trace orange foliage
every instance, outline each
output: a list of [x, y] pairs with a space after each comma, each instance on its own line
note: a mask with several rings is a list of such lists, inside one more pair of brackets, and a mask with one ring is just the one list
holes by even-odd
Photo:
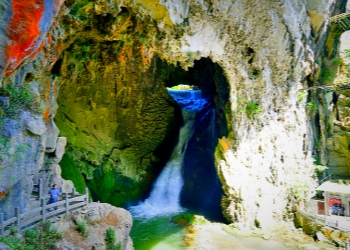
[[45, 111], [44, 116], [43, 114], [43, 119], [47, 119], [49, 116], [50, 112], [50, 108], [48, 107]]
[[0, 192], [0, 201], [2, 199], [8, 194], [9, 190], [5, 190], [5, 191]]
[[126, 63], [126, 61], [123, 55], [120, 55], [118, 59], [118, 62], [122, 63]]
[[143, 63], [147, 65], [150, 63], [151, 59], [151, 57], [147, 55], [147, 51], [145, 50], [145, 46], [142, 44], [140, 47], [140, 51], [142, 58]]
[[231, 147], [232, 149], [232, 142], [230, 141], [225, 137], [224, 137], [220, 139], [219, 142], [220, 147], [222, 150], [224, 152], [230, 149]]
[[7, 72], [6, 75], [10, 75], [27, 55], [31, 53], [36, 41], [41, 34], [41, 31], [39, 27], [39, 22], [42, 16], [44, 9], [44, 4], [42, 0], [12, 0], [12, 15], [8, 27], [8, 34], [11, 41], [8, 45], [6, 49], [6, 60], [7, 64], [5, 70]]

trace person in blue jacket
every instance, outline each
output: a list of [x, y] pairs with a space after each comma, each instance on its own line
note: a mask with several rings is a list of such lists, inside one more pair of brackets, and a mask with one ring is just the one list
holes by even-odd
[[[50, 204], [54, 203], [60, 200], [59, 199], [59, 198], [61, 194], [60, 193], [59, 189], [57, 189], [57, 185], [55, 184], [53, 184], [51, 189], [49, 190], [48, 194], [50, 197], [47, 203], [47, 205]], [[56, 211], [58, 207], [56, 206], [54, 208]], [[49, 208], [48, 211], [51, 211]]]

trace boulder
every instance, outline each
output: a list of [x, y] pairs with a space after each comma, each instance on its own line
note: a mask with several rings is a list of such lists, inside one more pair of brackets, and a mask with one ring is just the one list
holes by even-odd
[[[129, 212], [122, 208], [118, 208], [106, 203], [96, 203], [94, 202], [79, 210], [72, 212], [69, 217], [64, 216], [54, 224], [58, 229], [58, 230], [63, 232], [63, 240], [56, 245], [60, 249], [89, 249], [102, 250], [106, 249], [105, 236], [106, 238], [106, 231], [111, 228], [115, 231], [116, 239], [115, 245], [121, 243], [123, 250], [134, 250], [132, 241], [129, 235], [132, 225], [132, 218]], [[83, 221], [86, 225], [87, 229], [89, 232], [87, 237], [83, 237], [77, 230], [77, 223]]]

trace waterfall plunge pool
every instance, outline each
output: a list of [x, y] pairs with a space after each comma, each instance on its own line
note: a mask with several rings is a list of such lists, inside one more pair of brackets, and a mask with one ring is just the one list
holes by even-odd
[[[205, 129], [205, 133], [215, 137], [212, 132], [213, 124], [215, 120], [211, 119], [215, 113], [210, 100], [203, 98], [200, 90], [168, 90], [168, 92], [181, 107], [184, 124], [180, 129], [179, 140], [173, 151], [169, 160], [161, 173], [155, 182], [149, 197], [138, 205], [128, 208], [132, 215], [134, 223], [131, 233], [135, 250], [169, 250], [174, 249], [179, 250], [186, 249], [183, 239], [186, 233], [186, 229], [172, 222], [172, 217], [178, 215], [189, 213], [189, 209], [184, 209], [181, 205], [181, 195], [185, 182], [183, 174], [185, 166], [184, 161], [188, 145], [191, 139], [198, 129], [203, 126], [205, 120], [209, 121]], [[194, 196], [190, 199], [194, 200], [203, 198], [198, 196]], [[198, 167], [204, 167], [201, 162]], [[210, 138], [212, 139], [216, 141], [218, 138]], [[209, 183], [202, 183], [206, 185]], [[196, 213], [194, 209], [192, 212]]]
[[176, 224], [171, 221], [172, 216], [179, 214], [160, 215], [150, 218], [146, 218], [138, 217], [133, 214], [133, 227], [130, 235], [133, 241], [135, 250], [182, 250], [186, 249], [183, 240], [186, 230], [182, 227]]

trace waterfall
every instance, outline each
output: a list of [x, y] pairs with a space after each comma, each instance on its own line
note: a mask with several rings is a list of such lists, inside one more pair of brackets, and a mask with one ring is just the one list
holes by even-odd
[[181, 99], [202, 99], [202, 94], [201, 90], [176, 90], [168, 89], [168, 93], [176, 100]]
[[170, 159], [154, 184], [149, 197], [138, 206], [134, 206], [129, 209], [133, 214], [134, 216], [145, 217], [150, 217], [181, 212], [183, 209], [180, 204], [180, 194], [184, 182], [183, 180], [182, 173], [183, 161], [187, 146], [187, 144], [193, 134], [196, 124], [196, 113], [201, 110], [209, 104], [207, 100], [201, 98], [201, 90], [193, 90], [189, 91], [185, 90], [178, 91], [168, 90], [168, 92], [178, 103], [181, 108], [184, 124], [180, 129], [179, 140], [171, 155]]

